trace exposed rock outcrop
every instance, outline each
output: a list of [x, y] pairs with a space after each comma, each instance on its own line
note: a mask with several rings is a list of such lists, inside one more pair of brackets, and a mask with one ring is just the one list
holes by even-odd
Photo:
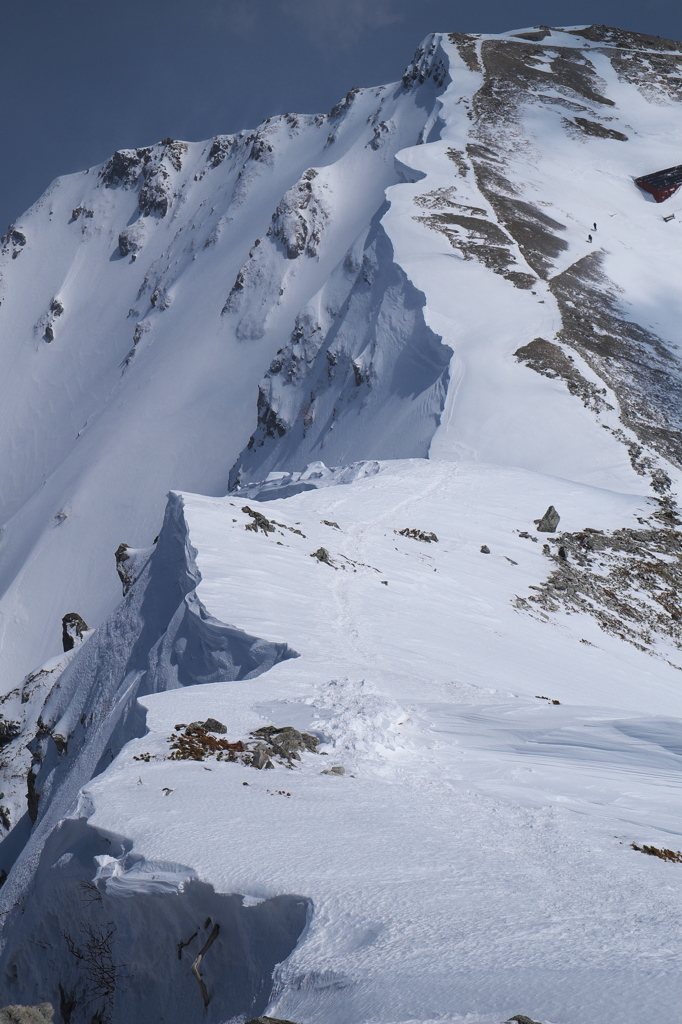
[[81, 643], [82, 643], [86, 632], [88, 632], [88, 626], [84, 619], [77, 613], [71, 612], [63, 616], [62, 623], [62, 640], [64, 653], [69, 651]]
[[306, 171], [295, 185], [286, 192], [273, 215], [268, 235], [276, 239], [283, 245], [288, 259], [293, 260], [304, 254], [310, 257], [316, 256], [325, 222], [330, 214], [322, 196], [325, 186], [316, 181], [319, 176], [317, 171], [311, 168]]
[[124, 597], [139, 577], [153, 551], [153, 547], [138, 549], [133, 548], [125, 543], [121, 543], [115, 552], [116, 566], [117, 572], [121, 581]]
[[45, 1003], [34, 1006], [11, 1005], [0, 1009], [0, 1024], [52, 1024], [54, 1016], [54, 1007], [49, 1003]]
[[132, 225], [123, 230], [119, 235], [118, 240], [118, 244], [120, 253], [123, 257], [130, 255], [135, 258], [142, 247], [145, 235], [143, 225], [139, 220]]
[[[185, 760], [202, 761], [213, 758], [218, 761], [236, 762], [258, 769], [273, 769], [275, 762], [290, 768], [293, 761], [300, 761], [302, 752], [317, 753], [319, 738], [312, 734], [300, 732], [292, 727], [266, 726], [251, 732], [248, 739], [231, 741], [223, 737], [227, 732], [227, 727], [212, 717], [203, 722], [198, 721], [185, 725], [179, 722], [168, 740], [170, 752], [166, 755], [155, 755], [145, 752], [134, 756], [135, 760], [145, 762], [164, 760], [181, 761]], [[224, 734], [216, 738], [213, 733]]]
[[534, 521], [538, 532], [547, 532], [551, 533], [555, 532], [560, 521], [560, 516], [552, 504], [550, 505], [543, 516], [539, 519]]
[[551, 573], [541, 586], [530, 586], [533, 593], [526, 598], [517, 598], [516, 607], [536, 611], [542, 616], [559, 610], [584, 612], [592, 616], [602, 630], [654, 655], [658, 654], [657, 641], [669, 637], [678, 649], [682, 649], [682, 604], [679, 598], [682, 587], [682, 535], [676, 527], [680, 525], [678, 511], [668, 499], [656, 499], [659, 508], [646, 520], [641, 518], [641, 528], [625, 527], [608, 532], [592, 528], [548, 537], [542, 553], [554, 564]]

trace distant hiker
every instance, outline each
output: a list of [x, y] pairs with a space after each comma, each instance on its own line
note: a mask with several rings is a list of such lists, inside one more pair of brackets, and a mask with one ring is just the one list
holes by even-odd
[[596, 231], [597, 229], [597, 224], [595, 221], [593, 224], [593, 230]]
[[587, 241], [591, 243], [593, 240], [592, 234], [588, 234], [588, 236]]

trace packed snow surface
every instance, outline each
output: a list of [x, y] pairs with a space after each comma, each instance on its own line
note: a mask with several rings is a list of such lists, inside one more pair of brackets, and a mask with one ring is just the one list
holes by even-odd
[[[461, 1019], [492, 1021], [520, 1008], [548, 1020], [669, 1018], [677, 1001], [679, 866], [633, 851], [631, 842], [668, 848], [678, 835], [682, 700], [674, 645], [659, 644], [653, 656], [606, 634], [585, 614], [534, 617], [513, 606], [547, 575], [532, 520], [553, 498], [569, 530], [613, 524], [632, 529], [656, 507], [653, 501], [508, 468], [420, 460], [387, 464], [349, 486], [321, 488], [263, 504], [185, 495], [172, 514], [183, 522], [203, 620], [222, 622], [298, 653], [251, 679], [188, 686], [139, 698], [147, 713], [145, 734], [127, 744], [113, 763], [78, 794], [80, 761], [96, 762], [107, 742], [95, 731], [73, 739], [76, 751], [44, 814], [50, 825], [76, 800], [66, 822], [84, 822], [109, 845], [66, 830], [42, 852], [40, 900], [11, 929], [5, 953], [19, 977], [7, 990], [13, 1000], [55, 985], [64, 964], [46, 980], [44, 960], [27, 953], [26, 932], [60, 947], [50, 924], [77, 850], [120, 930], [113, 960], [125, 964], [131, 927], [125, 899], [156, 894], [154, 933], [170, 912], [162, 902], [197, 879], [251, 902], [295, 896], [309, 905], [307, 930], [278, 972], [269, 1013], [289, 1020], [316, 1021]], [[176, 725], [210, 717], [223, 722], [232, 741], [273, 723], [320, 736], [320, 752], [265, 772], [237, 763], [167, 760]], [[111, 675], [93, 671], [84, 649], [65, 688], [89, 692], [93, 707], [111, 701]], [[164, 969], [200, 1006], [188, 965], [168, 953]], [[201, 923], [202, 909], [184, 936], [185, 915], [167, 925], [172, 949]], [[151, 618], [164, 597], [152, 572], [142, 602]], [[138, 936], [135, 978], [159, 969]], [[255, 511], [276, 527], [270, 532], [248, 529]], [[116, 1019], [130, 1019], [129, 995], [116, 999]], [[406, 528], [438, 537], [427, 542], [399, 533]], [[236, 993], [222, 1008], [249, 1011]], [[343, 765], [344, 776], [320, 773]], [[163, 532], [178, 528], [170, 515]]]
[[[3, 868], [0, 1003], [53, 1001], [65, 1023], [243, 1022], [260, 1013], [305, 1024], [497, 1024], [515, 1013], [553, 1024], [626, 1024], [677, 1020], [679, 1005], [682, 718], [680, 310], [678, 275], [682, 197], [659, 206], [633, 185], [638, 175], [679, 163], [682, 44], [597, 26], [522, 30], [500, 36], [430, 35], [397, 85], [352, 91], [327, 115], [274, 117], [249, 134], [121, 151], [100, 167], [58, 180], [4, 238], [1, 260], [0, 624]], [[90, 627], [60, 654], [61, 615], [78, 611]], [[561, 516], [556, 531], [537, 529], [549, 505]]]

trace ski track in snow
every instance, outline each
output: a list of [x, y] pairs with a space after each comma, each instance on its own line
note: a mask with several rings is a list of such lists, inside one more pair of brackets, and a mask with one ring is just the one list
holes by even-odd
[[[630, 841], [679, 846], [676, 795], [681, 743], [678, 671], [602, 633], [583, 616], [565, 616], [550, 624], [522, 615], [511, 606], [514, 594], [544, 573], [542, 552], [517, 532], [546, 501], [548, 481], [542, 476], [491, 467], [416, 461], [383, 465], [379, 473], [345, 486], [323, 488], [250, 506], [283, 526], [273, 534], [247, 532], [240, 500], [184, 496], [184, 512], [201, 579], [196, 593], [207, 614], [279, 643], [284, 638], [300, 654], [248, 682], [214, 682], [140, 697], [147, 710], [147, 734], [126, 744], [110, 768], [89, 783], [71, 813], [99, 839], [97, 878], [122, 943], [131, 935], [127, 901], [180, 888], [193, 908], [199, 879], [222, 893], [246, 893], [248, 905], [294, 895], [309, 902], [308, 928], [277, 973], [269, 1011], [294, 1020], [373, 1020], [381, 1003], [390, 1021], [432, 1017], [455, 996], [462, 1013], [493, 1021], [529, 1002], [543, 1020], [586, 1019], [589, 1012], [630, 1018], [673, 1004], [679, 880], [675, 866], [633, 852]], [[209, 715], [226, 722], [231, 740], [262, 724], [290, 724], [319, 734], [328, 757], [306, 753], [293, 771], [256, 772], [240, 765], [164, 761], [173, 725]], [[582, 522], [628, 521], [647, 508], [641, 499], [554, 480], [551, 485], [570, 528]], [[67, 884], [41, 865], [73, 870], [47, 846], [37, 873], [44, 917]], [[4, 953], [12, 961], [25, 933], [38, 927], [31, 902]], [[180, 960], [172, 975], [185, 1008], [196, 998]], [[434, 530], [439, 540], [428, 545], [394, 533], [405, 525]], [[310, 557], [323, 541], [337, 569]], [[324, 765], [344, 764], [344, 778], [319, 775]], [[341, 555], [375, 568], [343, 569]], [[642, 674], [657, 678], [656, 692], [641, 687]], [[139, 977], [149, 978], [154, 964], [142, 957]], [[182, 917], [169, 931], [183, 942]], [[227, 919], [215, 894], [212, 913]], [[232, 996], [224, 1010], [245, 1005]], [[36, 969], [23, 957], [23, 972]]]

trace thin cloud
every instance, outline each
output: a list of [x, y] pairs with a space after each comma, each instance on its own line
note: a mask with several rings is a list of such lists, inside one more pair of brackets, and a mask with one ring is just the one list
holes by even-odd
[[403, 15], [400, 9], [404, 4], [399, 0], [318, 0], [282, 0], [281, 10], [295, 21], [315, 45], [322, 47], [349, 48], [366, 31], [379, 29], [403, 20]]
[[[366, 32], [375, 31], [404, 20], [405, 0], [195, 0], [207, 21], [215, 29], [226, 29], [238, 36], [247, 37], [259, 30], [272, 30], [275, 24], [294, 26], [314, 47], [322, 49], [348, 49]], [[174, 0], [184, 6], [186, 0]]]
[[239, 36], [247, 36], [256, 31], [262, 22], [265, 11], [264, 5], [258, 3], [253, 0], [212, 0], [207, 6], [207, 18], [210, 25], [215, 29], [227, 28]]

